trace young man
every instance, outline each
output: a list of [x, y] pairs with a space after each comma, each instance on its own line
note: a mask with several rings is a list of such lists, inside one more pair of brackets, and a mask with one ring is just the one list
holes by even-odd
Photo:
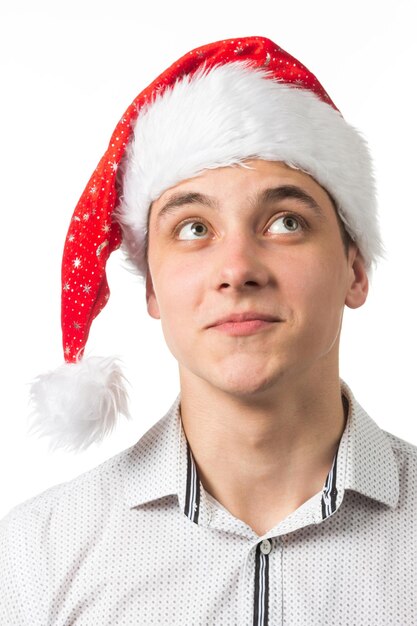
[[66, 365], [39, 379], [33, 390], [39, 413], [36, 427], [69, 449], [85, 447], [110, 431], [117, 413], [127, 411], [121, 373], [112, 359], [82, 359], [91, 322], [109, 298], [104, 268], [109, 253], [123, 241], [130, 259], [145, 279], [149, 315], [160, 320], [167, 344], [179, 363], [180, 393], [169, 412], [132, 447], [73, 481], [55, 487], [13, 509], [1, 524], [0, 623], [17, 625], [98, 624], [208, 624], [411, 625], [417, 623], [416, 573], [417, 547], [417, 454], [414, 446], [379, 428], [360, 406], [348, 386], [339, 378], [338, 351], [344, 307], [357, 308], [367, 299], [369, 271], [381, 252], [369, 153], [358, 132], [346, 123], [318, 81], [303, 65], [266, 38], [252, 37], [212, 43], [186, 54], [140, 94], [122, 118], [75, 211], [67, 237], [63, 263], [63, 330]]

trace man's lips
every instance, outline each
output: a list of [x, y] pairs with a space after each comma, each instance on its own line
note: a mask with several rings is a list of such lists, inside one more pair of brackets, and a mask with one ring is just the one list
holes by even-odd
[[260, 320], [270, 322], [276, 322], [281, 321], [278, 317], [273, 315], [257, 312], [249, 311], [251, 312], [232, 313], [225, 316], [210, 324], [209, 327], [215, 326], [227, 323], [237, 323], [251, 321], [256, 320]]
[[276, 323], [281, 321], [278, 317], [268, 314], [257, 312], [246, 312], [242, 313], [234, 313], [221, 318], [207, 327], [212, 328], [233, 336], [249, 335], [259, 330], [272, 327]]
[[233, 336], [243, 336], [250, 335], [260, 330], [272, 327], [276, 322], [267, 321], [263, 320], [249, 320], [241, 322], [228, 322], [216, 325], [212, 327], [214, 329], [223, 333]]

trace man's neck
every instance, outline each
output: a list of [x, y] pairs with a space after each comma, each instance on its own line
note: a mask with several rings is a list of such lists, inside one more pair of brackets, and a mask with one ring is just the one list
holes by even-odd
[[248, 523], [258, 535], [262, 535], [315, 494], [322, 490], [345, 426], [345, 417], [338, 373], [332, 380], [325, 379], [320, 383], [305, 379], [292, 384], [288, 381], [274, 390], [255, 399], [232, 396], [188, 376], [181, 376], [181, 412], [183, 428], [191, 448], [204, 489], [236, 517]]

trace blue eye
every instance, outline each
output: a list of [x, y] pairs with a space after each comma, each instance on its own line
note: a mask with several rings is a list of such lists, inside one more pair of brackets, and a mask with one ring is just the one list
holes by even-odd
[[179, 239], [186, 240], [192, 240], [197, 238], [203, 238], [208, 232], [208, 228], [202, 222], [194, 221], [185, 224], [179, 229], [178, 233]]
[[274, 220], [268, 230], [272, 231], [273, 233], [278, 234], [293, 232], [297, 232], [301, 227], [300, 221], [295, 217], [291, 215], [283, 215]]

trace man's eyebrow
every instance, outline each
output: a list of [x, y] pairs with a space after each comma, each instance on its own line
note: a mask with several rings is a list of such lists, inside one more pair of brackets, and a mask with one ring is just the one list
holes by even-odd
[[[284, 185], [265, 189], [248, 200], [254, 206], [260, 206], [268, 203], [277, 202], [288, 199], [295, 199], [300, 201], [311, 209], [320, 217], [324, 217], [323, 210], [313, 197], [301, 188], [295, 185]], [[197, 204], [204, 205], [219, 211], [219, 205], [216, 199], [204, 194], [197, 192], [189, 192], [185, 193], [177, 192], [170, 197], [157, 214], [158, 223], [162, 218], [168, 214], [175, 214], [177, 208], [190, 204]]]
[[277, 202], [288, 199], [295, 199], [300, 201], [314, 211], [319, 217], [324, 217], [324, 211], [314, 198], [303, 189], [295, 185], [284, 185], [282, 186], [265, 189], [255, 200], [255, 204], [265, 204], [271, 202]]
[[169, 200], [165, 203], [158, 213], [157, 218], [158, 221], [168, 214], [175, 214], [177, 208], [186, 205], [193, 204], [197, 204], [209, 206], [210, 208], [218, 210], [219, 206], [217, 200], [207, 195], [196, 192], [191, 192], [185, 193], [177, 192], [171, 196]]

